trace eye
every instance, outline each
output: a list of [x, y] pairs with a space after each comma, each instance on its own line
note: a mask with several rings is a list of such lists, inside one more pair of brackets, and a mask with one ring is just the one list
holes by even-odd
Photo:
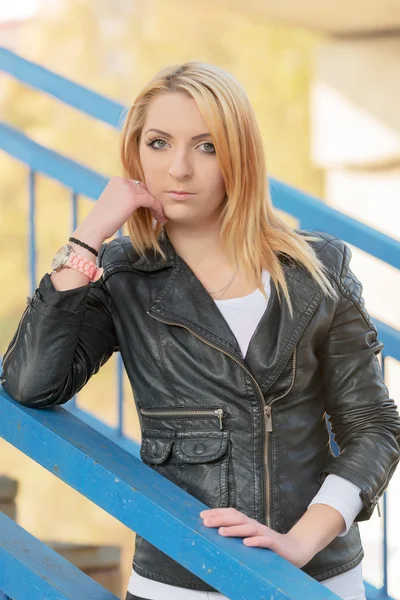
[[209, 146], [211, 147], [211, 151], [205, 151], [206, 154], [215, 154], [215, 148], [213, 144], [209, 142], [206, 142], [200, 145], [205, 146]]
[[[160, 138], [158, 138], [154, 137], [156, 138], [151, 138], [145, 142], [147, 146], [148, 146], [155, 150], [161, 150], [165, 148], [167, 146], [161, 146], [158, 144], [167, 144], [167, 142]], [[199, 145], [201, 146], [205, 146], [209, 147], [209, 150], [203, 150], [201, 151], [205, 154], [214, 154], [216, 153], [214, 145], [210, 142], [205, 142]], [[157, 146], [154, 144], [157, 142]]]
[[164, 148], [164, 146], [160, 147], [154, 145], [154, 141], [155, 142], [167, 143], [163, 140], [159, 138], [153, 138], [146, 141], [146, 145], [149, 146], [155, 150], [160, 150]]

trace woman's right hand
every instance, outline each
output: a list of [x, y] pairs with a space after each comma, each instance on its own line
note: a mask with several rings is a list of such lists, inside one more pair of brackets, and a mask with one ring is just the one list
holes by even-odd
[[145, 207], [150, 209], [155, 219], [161, 223], [167, 222], [161, 203], [152, 196], [147, 189], [145, 184], [141, 182], [139, 187], [133, 180], [120, 177], [112, 177], [105, 188], [89, 214], [78, 227], [74, 235], [79, 238], [79, 234], [87, 243], [99, 246], [107, 239], [113, 236], [123, 225], [137, 208]]

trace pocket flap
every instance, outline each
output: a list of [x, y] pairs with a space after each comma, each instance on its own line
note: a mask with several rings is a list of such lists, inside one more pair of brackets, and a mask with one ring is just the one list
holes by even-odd
[[192, 434], [187, 437], [182, 437], [175, 440], [175, 446], [174, 450], [175, 454], [181, 461], [189, 463], [206, 463], [220, 458], [228, 451], [229, 436], [229, 432], [203, 432], [205, 433]]
[[143, 461], [153, 464], [162, 464], [169, 457], [174, 441], [173, 439], [147, 438], [143, 438], [140, 450], [140, 454]]

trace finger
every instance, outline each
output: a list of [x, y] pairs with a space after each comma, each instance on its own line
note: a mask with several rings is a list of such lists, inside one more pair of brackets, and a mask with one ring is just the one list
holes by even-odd
[[140, 205], [141, 207], [148, 208], [151, 212], [154, 218], [158, 221], [162, 223], [167, 223], [167, 218], [164, 213], [162, 204], [147, 192], [146, 194], [141, 196]]
[[257, 535], [259, 536], [254, 536], [245, 538], [244, 537], [243, 542], [246, 546], [257, 547], [270, 548], [268, 549], [274, 550], [275, 546], [275, 541], [271, 538], [267, 536], [261, 536]]
[[229, 514], [221, 515], [213, 517], [205, 517], [203, 524], [206, 526], [216, 527], [225, 526], [244, 525], [250, 522], [249, 518], [239, 512], [238, 514], [234, 515]]
[[130, 179], [131, 182], [137, 187], [143, 189], [145, 188], [145, 184], [139, 180]]
[[257, 527], [257, 524], [242, 524], [244, 525], [227, 526], [219, 528], [218, 533], [226, 537], [243, 537], [241, 538], [260, 536], [261, 533], [259, 527]]
[[156, 210], [156, 213], [161, 221], [162, 222], [164, 223], [168, 221], [168, 220], [162, 208], [162, 206], [160, 210]]
[[166, 216], [162, 213], [159, 212], [154, 209], [150, 209], [151, 212], [154, 218], [161, 223], [165, 224], [168, 220]]
[[157, 211], [160, 214], [164, 216], [164, 210], [163, 206], [160, 201], [157, 200], [152, 197], [153, 199], [153, 209]]
[[163, 218], [166, 218], [164, 212], [163, 206], [162, 206], [161, 202], [156, 199], [147, 192], [147, 194], [141, 200], [141, 205], [150, 209], [150, 210], [155, 212], [155, 213]]
[[219, 508], [203, 510], [200, 514], [200, 517], [205, 518], [203, 517], [210, 516], [212, 517], [227, 514], [233, 514], [235, 513], [240, 514], [244, 514], [231, 507], [227, 507], [229, 508]]

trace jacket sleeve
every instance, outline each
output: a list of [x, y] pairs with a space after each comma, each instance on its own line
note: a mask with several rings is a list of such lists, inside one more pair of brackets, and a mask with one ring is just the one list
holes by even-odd
[[339, 290], [339, 298], [334, 317], [320, 352], [320, 360], [326, 407], [335, 440], [340, 449], [340, 455], [331, 460], [321, 472], [319, 477], [322, 484], [327, 474], [335, 474], [346, 479], [359, 486], [363, 508], [355, 520], [362, 521], [370, 518], [379, 499], [387, 487], [400, 458], [400, 420], [396, 405], [389, 395], [383, 379], [378, 356], [384, 346], [378, 339], [376, 330], [365, 307], [361, 284], [349, 267], [351, 250], [344, 244], [344, 258], [340, 278], [337, 282]]
[[[32, 297], [28, 299], [27, 305], [14, 336], [3, 358], [1, 382], [6, 392], [16, 401], [26, 406], [34, 408], [44, 408], [65, 403], [75, 395], [100, 368], [118, 348], [112, 315], [110, 300], [101, 280], [82, 287], [64, 291], [59, 291], [54, 288], [49, 274], [45, 274]], [[106, 244], [99, 255], [100, 265]]]

